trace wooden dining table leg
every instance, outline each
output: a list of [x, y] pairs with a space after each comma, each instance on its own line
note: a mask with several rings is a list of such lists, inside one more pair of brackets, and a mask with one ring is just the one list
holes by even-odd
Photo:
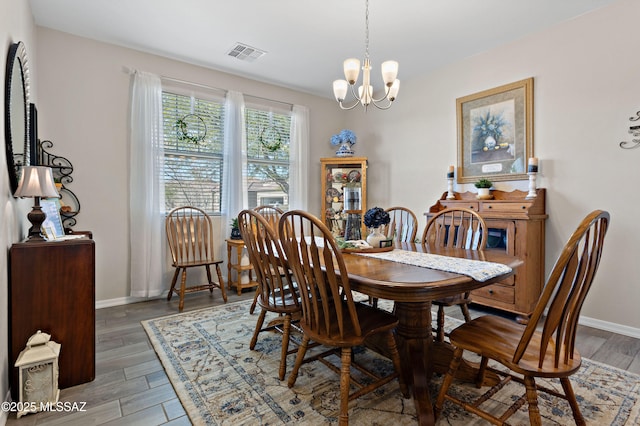
[[396, 332], [397, 342], [401, 360], [402, 369], [401, 373], [407, 385], [412, 390], [419, 425], [433, 425], [435, 421], [429, 390], [429, 382], [432, 372], [430, 356], [430, 348], [433, 338], [431, 331], [431, 302], [426, 302], [414, 302], [408, 303], [396, 302], [395, 313], [399, 320]]

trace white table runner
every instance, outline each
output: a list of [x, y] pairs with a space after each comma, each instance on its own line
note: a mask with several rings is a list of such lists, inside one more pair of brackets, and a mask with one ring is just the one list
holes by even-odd
[[473, 260], [439, 255], [395, 249], [393, 251], [376, 253], [366, 253], [360, 252], [356, 254], [365, 256], [433, 269], [466, 275], [477, 281], [482, 282], [501, 275], [511, 272], [511, 268], [503, 264], [492, 262]]

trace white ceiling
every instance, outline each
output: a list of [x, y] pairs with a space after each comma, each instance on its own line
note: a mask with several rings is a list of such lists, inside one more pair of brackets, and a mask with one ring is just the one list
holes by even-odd
[[[43, 0], [30, 0], [36, 24], [65, 32], [175, 59], [326, 97], [332, 97], [332, 80], [343, 78], [342, 61], [350, 56], [363, 60], [365, 41], [365, 0]], [[510, 42], [618, 0], [394, 0], [370, 0], [370, 57], [374, 70], [372, 81], [375, 87], [382, 85], [378, 67], [385, 60], [397, 60], [400, 65], [398, 78], [402, 80], [426, 73], [450, 63]], [[227, 51], [239, 42], [264, 50], [268, 53], [254, 62], [245, 62], [228, 56]]]

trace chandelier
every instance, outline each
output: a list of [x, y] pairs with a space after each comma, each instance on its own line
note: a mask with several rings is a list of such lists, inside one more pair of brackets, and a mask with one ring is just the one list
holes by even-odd
[[[365, 29], [365, 55], [362, 68], [363, 72], [363, 77], [362, 84], [358, 88], [358, 92], [355, 91], [355, 84], [358, 80], [360, 67], [360, 61], [355, 58], [350, 58], [344, 61], [344, 73], [346, 80], [334, 80], [333, 85], [334, 95], [341, 108], [345, 110], [350, 110], [360, 103], [366, 110], [371, 103], [379, 109], [388, 109], [397, 96], [399, 89], [400, 81], [396, 78], [398, 71], [398, 61], [386, 61], [382, 63], [381, 68], [382, 77], [385, 85], [384, 96], [378, 99], [373, 98], [373, 87], [370, 82], [371, 64], [369, 58], [369, 1], [366, 0]], [[351, 87], [351, 93], [355, 100], [353, 104], [347, 107], [343, 104], [349, 87]]]

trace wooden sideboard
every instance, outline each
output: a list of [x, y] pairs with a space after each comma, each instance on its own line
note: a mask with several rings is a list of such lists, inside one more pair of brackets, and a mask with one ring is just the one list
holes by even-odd
[[432, 214], [449, 207], [465, 207], [477, 211], [485, 220], [489, 229], [487, 249], [502, 250], [522, 260], [524, 264], [518, 268], [513, 276], [499, 283], [476, 290], [471, 293], [472, 302], [515, 313], [520, 321], [526, 322], [540, 296], [545, 281], [545, 221], [548, 217], [545, 210], [545, 188], [537, 189], [537, 196], [532, 199], [526, 199], [528, 192], [518, 191], [507, 192], [496, 190], [492, 191], [493, 198], [488, 200], [478, 200], [475, 192], [454, 193], [455, 199], [447, 200], [447, 191], [425, 214], [428, 219]]
[[28, 338], [39, 330], [50, 334], [52, 340], [61, 344], [59, 363], [59, 387], [64, 388], [91, 381], [95, 378], [95, 245], [93, 240], [88, 236], [80, 239], [61, 241], [24, 242], [13, 244], [10, 250], [9, 291], [9, 364], [11, 393], [15, 401], [18, 396], [18, 370], [14, 365], [19, 353], [25, 348]]

